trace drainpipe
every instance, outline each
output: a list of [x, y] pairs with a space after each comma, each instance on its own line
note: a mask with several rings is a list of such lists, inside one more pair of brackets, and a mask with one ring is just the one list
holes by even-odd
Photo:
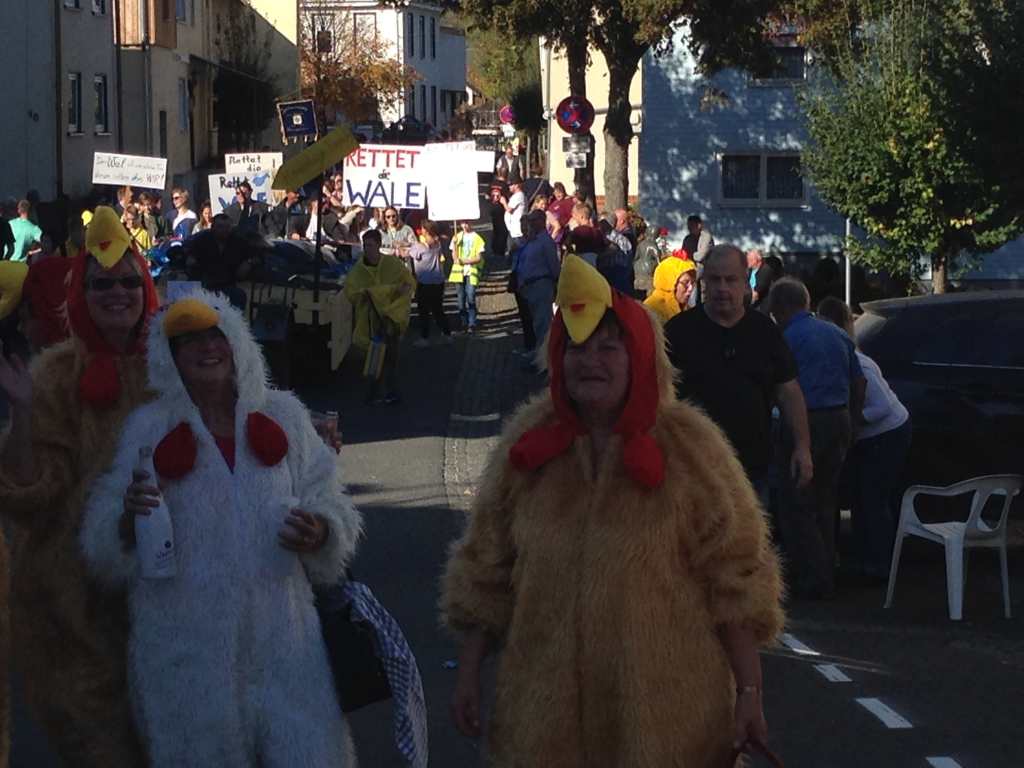
[[544, 99], [544, 106], [547, 119], [546, 124], [546, 140], [547, 148], [545, 162], [546, 169], [544, 178], [551, 179], [551, 157], [553, 150], [553, 138], [551, 94], [551, 42], [545, 39], [546, 75], [546, 81]]
[[117, 126], [116, 143], [118, 153], [124, 153], [123, 108], [122, 65], [122, 54], [121, 11], [120, 0], [113, 0], [112, 7], [114, 18], [115, 73], [116, 84]]
[[64, 174], [63, 161], [64, 128], [63, 109], [64, 104], [62, 86], [65, 81], [63, 68], [62, 41], [62, 12], [63, 6], [61, 0], [54, 0], [54, 31], [55, 65], [56, 69], [55, 86], [56, 93], [55, 106], [56, 123], [55, 128], [55, 160], [56, 180], [55, 191], [58, 198], [63, 195]]
[[145, 153], [150, 156], [154, 155], [153, 151], [151, 89], [151, 69], [149, 39], [149, 10], [148, 6], [149, 0], [139, 0], [139, 13], [141, 37], [141, 50], [143, 57], [143, 71], [144, 133], [146, 141], [146, 148]]

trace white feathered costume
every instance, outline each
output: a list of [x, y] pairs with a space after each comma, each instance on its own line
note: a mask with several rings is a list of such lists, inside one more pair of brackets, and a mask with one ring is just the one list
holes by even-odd
[[[293, 394], [268, 388], [263, 358], [241, 314], [220, 296], [197, 290], [191, 297], [217, 310], [217, 324], [233, 348], [238, 396], [235, 417], [235, 467], [232, 473], [181, 381], [163, 328], [167, 307], [151, 321], [148, 348], [148, 382], [159, 398], [133, 412], [124, 428], [112, 470], [97, 481], [87, 503], [81, 535], [85, 559], [100, 582], [128, 591], [132, 624], [129, 651], [129, 677], [138, 725], [145, 739], [153, 768], [355, 766], [350, 734], [336, 697], [310, 584], [336, 584], [354, 551], [362, 521], [341, 483], [336, 455], [320, 440], [303, 405]], [[178, 480], [161, 479], [174, 527], [177, 576], [162, 580], [141, 580], [134, 549], [125, 550], [117, 532], [124, 497], [141, 446], [154, 446], [175, 430], [180, 438], [184, 422], [192, 430], [195, 464]], [[329, 524], [329, 536], [322, 550], [301, 556], [280, 547], [277, 537], [291, 496], [303, 510], [323, 516]], [[252, 437], [251, 414], [262, 414], [283, 428], [287, 453], [269, 458]]]

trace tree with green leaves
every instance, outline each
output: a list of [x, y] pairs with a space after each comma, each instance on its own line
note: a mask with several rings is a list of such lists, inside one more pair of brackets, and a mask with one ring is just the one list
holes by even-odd
[[1024, 13], [1018, 3], [993, 0], [878, 0], [862, 3], [845, 17], [811, 30], [822, 40], [830, 76], [823, 78], [802, 97], [811, 143], [804, 155], [805, 171], [825, 201], [868, 233], [868, 239], [847, 244], [852, 257], [872, 268], [915, 277], [930, 260], [935, 292], [945, 292], [950, 274], [1024, 233], [1024, 169], [1018, 161], [1022, 151], [1020, 82], [1024, 82], [1024, 61], [1018, 41], [1024, 30]]

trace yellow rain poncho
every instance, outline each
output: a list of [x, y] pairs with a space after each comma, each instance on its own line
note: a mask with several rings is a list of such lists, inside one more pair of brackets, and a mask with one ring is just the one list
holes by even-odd
[[685, 273], [696, 269], [696, 264], [691, 260], [685, 260], [672, 256], [662, 261], [655, 270], [653, 277], [653, 290], [644, 303], [658, 315], [663, 324], [683, 310], [675, 298], [675, 287], [680, 277]]
[[[403, 334], [409, 325], [412, 295], [415, 288], [415, 279], [409, 270], [397, 257], [383, 253], [377, 266], [369, 266], [361, 258], [347, 275], [344, 290], [346, 296], [355, 308], [355, 323], [352, 342], [361, 349], [369, 347], [371, 338], [378, 330], [372, 309], [384, 322], [386, 335]], [[407, 286], [407, 290], [402, 290], [402, 285]]]

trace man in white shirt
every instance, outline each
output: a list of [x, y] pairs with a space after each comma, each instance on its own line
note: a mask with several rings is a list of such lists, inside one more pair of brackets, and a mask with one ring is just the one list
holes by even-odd
[[509, 233], [509, 250], [512, 251], [522, 246], [524, 242], [522, 223], [522, 218], [526, 212], [526, 200], [522, 188], [522, 178], [518, 175], [510, 176], [508, 183], [511, 194], [507, 199], [502, 196], [501, 201], [505, 211], [504, 220]]

